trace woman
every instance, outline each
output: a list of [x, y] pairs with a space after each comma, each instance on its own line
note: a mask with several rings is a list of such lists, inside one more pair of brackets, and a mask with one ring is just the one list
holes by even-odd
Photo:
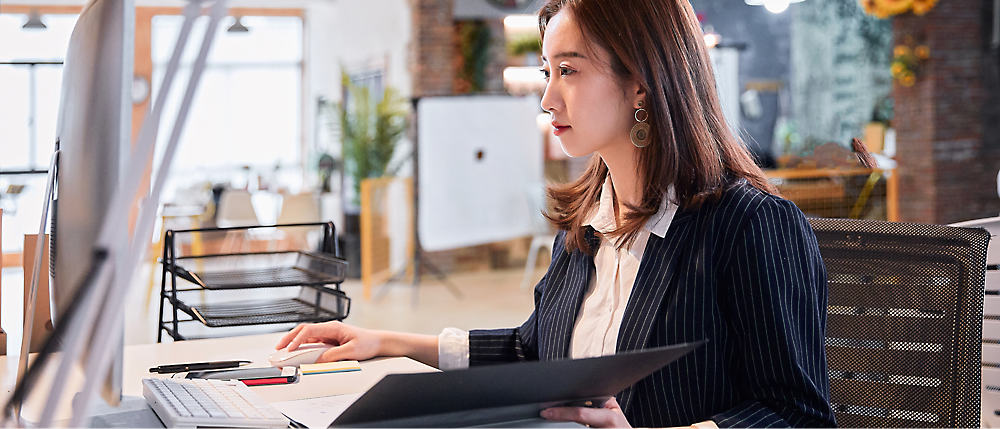
[[626, 389], [601, 408], [550, 408], [541, 414], [548, 419], [574, 421], [596, 427], [655, 426], [833, 426], [824, 343], [827, 298], [825, 270], [811, 228], [800, 211], [777, 194], [724, 121], [699, 26], [688, 1], [662, 0], [623, 3], [619, 0], [550, 0], [539, 13], [543, 42], [543, 72], [548, 82], [542, 101], [564, 150], [573, 157], [594, 154], [588, 170], [576, 182], [548, 189], [555, 206], [549, 218], [559, 228], [550, 268], [535, 290], [535, 311], [520, 328], [464, 332], [447, 328], [439, 337], [363, 330], [336, 322], [298, 326], [283, 338], [277, 348], [318, 341], [339, 344], [322, 356], [323, 361], [405, 355], [444, 369], [490, 363], [587, 357], [705, 339], [708, 344]]

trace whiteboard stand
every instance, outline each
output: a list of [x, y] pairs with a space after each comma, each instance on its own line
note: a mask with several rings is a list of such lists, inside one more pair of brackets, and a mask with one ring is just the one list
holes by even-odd
[[413, 227], [414, 253], [413, 260], [395, 274], [390, 277], [386, 283], [382, 284], [376, 292], [373, 300], [377, 303], [383, 298], [388, 291], [388, 287], [398, 283], [404, 277], [409, 268], [413, 268], [413, 279], [411, 293], [411, 301], [414, 308], [418, 307], [419, 289], [421, 281], [421, 271], [424, 267], [458, 299], [462, 299], [463, 295], [458, 288], [439, 267], [423, 258], [425, 252], [420, 241], [418, 220], [419, 216], [419, 153], [417, 121], [417, 105], [420, 98], [415, 96], [411, 101], [413, 117], [410, 123], [413, 142], [412, 156], [413, 168]]

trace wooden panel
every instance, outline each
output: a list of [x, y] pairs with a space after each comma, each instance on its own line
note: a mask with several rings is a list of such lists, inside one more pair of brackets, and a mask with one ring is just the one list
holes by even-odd
[[69, 15], [79, 14], [82, 10], [82, 6], [66, 5], [40, 5], [36, 6], [32, 5], [22, 5], [0, 4], [0, 13], [9, 14], [29, 14], [32, 10], [36, 10], [40, 14], [71, 14]]
[[824, 178], [862, 175], [866, 176], [877, 170], [862, 168], [828, 169], [817, 169], [806, 168], [802, 169], [784, 169], [764, 170], [765, 175], [769, 178], [776, 179], [805, 179]]
[[[48, 234], [43, 240], [43, 246], [41, 262], [41, 268], [37, 285], [35, 310], [33, 320], [30, 348], [31, 354], [40, 351], [53, 327], [50, 314], [48, 277], [49, 257]], [[23, 247], [24, 251], [24, 285], [22, 314], [26, 314], [30, 288], [33, 276], [33, 271], [37, 234], [25, 234]]]
[[22, 265], [22, 253], [9, 253], [4, 256], [2, 263], [2, 268], [21, 267]]
[[[0, 329], [0, 355], [7, 355], [7, 336], [5, 332], [1, 326]], [[0, 208], [0, 243], [2, 243], [2, 228], [3, 210], [4, 209]], [[2, 247], [0, 247], [0, 268], [4, 267], [3, 266], [3, 256]], [[0, 291], [2, 291], [2, 286], [0, 286]], [[0, 275], [0, 279], [2, 279], [2, 275]], [[0, 308], [2, 308], [1, 304]]]
[[[363, 180], [361, 184], [361, 212], [360, 216], [362, 280], [363, 288], [363, 295], [367, 300], [371, 295], [371, 290], [374, 285], [383, 283], [399, 273], [392, 272], [392, 253], [393, 243], [400, 242], [406, 246], [407, 274], [412, 274], [412, 261], [414, 255], [412, 221], [413, 212], [412, 201], [412, 179], [406, 178], [383, 177]], [[393, 227], [400, 227], [392, 222], [397, 216], [406, 219], [406, 231], [395, 231]], [[393, 199], [393, 189], [402, 186], [402, 191]]]
[[[228, 16], [273, 16], [304, 17], [304, 10], [300, 8], [274, 8], [258, 7], [254, 8], [240, 7], [232, 7], [228, 9]], [[137, 10], [137, 16], [141, 13], [155, 15], [181, 15], [182, 9], [178, 7], [146, 7], [140, 6], [136, 8]]]

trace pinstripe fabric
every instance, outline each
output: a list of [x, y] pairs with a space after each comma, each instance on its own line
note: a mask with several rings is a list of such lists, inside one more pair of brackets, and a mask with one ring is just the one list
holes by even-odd
[[[695, 210], [679, 210], [664, 238], [650, 236], [618, 335], [619, 352], [706, 339], [709, 343], [618, 394], [617, 398], [632, 425], [650, 427], [681, 426], [711, 419], [721, 427], [816, 427], [836, 425], [829, 403], [829, 388], [824, 341], [827, 299], [826, 273], [811, 227], [795, 205], [741, 183], [726, 192], [720, 200]], [[572, 328], [593, 269], [593, 258], [579, 251], [565, 252], [563, 232], [557, 236], [549, 271], [535, 288], [535, 311], [520, 328], [470, 331], [470, 365], [540, 359], [547, 360], [568, 358]]]

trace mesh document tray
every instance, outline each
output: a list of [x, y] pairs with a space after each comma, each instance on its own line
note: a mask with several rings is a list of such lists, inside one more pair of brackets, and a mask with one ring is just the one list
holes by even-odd
[[318, 305], [314, 302], [309, 302], [301, 297], [277, 300], [241, 301], [213, 304], [188, 305], [178, 301], [178, 308], [200, 322], [209, 327], [225, 327], [283, 323], [311, 323], [345, 319], [350, 312], [350, 299], [342, 291], [326, 289], [321, 293], [325, 295], [322, 305]]
[[345, 280], [347, 261], [329, 254], [301, 251], [289, 252], [255, 253], [214, 255], [177, 258], [174, 271], [178, 276], [207, 289], [233, 289], [306, 285], [315, 286], [327, 284], [339, 284]]
[[829, 295], [826, 345], [831, 386], [831, 401], [840, 427], [975, 427], [979, 426], [981, 333], [986, 250], [990, 235], [983, 230], [940, 226], [840, 219], [811, 219], [828, 275]]

